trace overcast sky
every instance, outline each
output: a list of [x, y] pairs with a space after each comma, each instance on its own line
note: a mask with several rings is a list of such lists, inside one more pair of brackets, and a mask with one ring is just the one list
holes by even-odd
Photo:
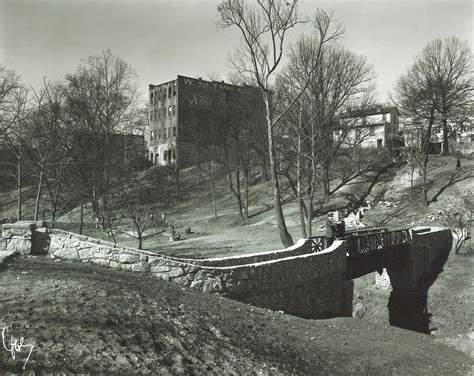
[[[227, 56], [239, 42], [239, 33], [235, 30], [219, 30], [215, 27], [218, 0], [134, 0], [0, 0], [0, 63], [17, 72], [24, 80], [37, 86], [45, 75], [49, 80], [62, 80], [66, 73], [73, 72], [77, 67], [81, 58], [100, 53], [104, 49], [110, 49], [136, 69], [140, 91], [146, 95], [149, 83], [155, 84], [171, 80], [178, 74], [205, 78], [209, 72], [218, 73], [222, 80], [226, 78], [229, 70]], [[341, 42], [355, 52], [366, 55], [375, 68], [380, 102], [385, 100], [396, 79], [404, 72], [424, 46], [433, 39], [457, 36], [472, 43], [473, 37], [473, 2], [469, 0], [343, 0], [323, 1], [303, 0], [299, 8], [300, 14], [311, 15], [318, 6], [326, 10], [334, 9], [336, 18], [345, 24], [346, 32]], [[294, 32], [293, 41], [300, 32]]]

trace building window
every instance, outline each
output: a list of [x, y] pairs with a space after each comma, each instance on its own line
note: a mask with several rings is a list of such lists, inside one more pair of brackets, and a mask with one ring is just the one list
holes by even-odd
[[172, 112], [174, 116], [176, 112], [176, 105], [174, 104], [172, 108]]
[[170, 99], [172, 90], [171, 85], [170, 86], [168, 88], [168, 96]]
[[374, 136], [375, 134], [375, 128], [374, 127], [370, 127], [370, 136]]
[[176, 158], [175, 149], [173, 149], [172, 152], [172, 159], [175, 160]]
[[176, 127], [171, 128], [173, 129], [173, 137], [177, 136], [176, 135]]
[[377, 148], [381, 149], [383, 145], [383, 140], [381, 139], [377, 139]]

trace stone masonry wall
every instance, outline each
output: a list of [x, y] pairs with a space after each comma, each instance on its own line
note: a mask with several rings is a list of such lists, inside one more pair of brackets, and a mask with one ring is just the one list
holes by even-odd
[[353, 282], [345, 281], [346, 255], [345, 242], [336, 241], [328, 250], [317, 253], [309, 253], [311, 248], [310, 241], [302, 240], [290, 249], [242, 257], [240, 261], [234, 257], [209, 260], [196, 260], [172, 258], [145, 251], [119, 246], [112, 243], [58, 230], [48, 230], [50, 241], [48, 252], [55, 257], [68, 260], [79, 260], [83, 262], [90, 262], [108, 267], [150, 273], [159, 278], [201, 291], [220, 294], [227, 297], [262, 307], [279, 310], [305, 318], [322, 318], [338, 316], [350, 316], [352, 312], [352, 294]]
[[447, 258], [450, 252], [452, 245], [452, 234], [449, 229], [438, 227], [431, 227], [429, 231], [419, 233], [415, 232], [420, 228], [414, 228], [412, 231], [412, 243], [408, 250], [407, 261], [405, 267], [393, 268], [388, 268], [387, 271], [393, 288], [399, 291], [415, 289], [423, 275], [430, 275], [433, 271], [434, 262], [441, 259]]
[[294, 245], [288, 248], [281, 250], [236, 256], [207, 259], [181, 259], [182, 261], [186, 260], [199, 265], [208, 266], [220, 266], [218, 267], [229, 266], [242, 265], [274, 260], [299, 255], [307, 254], [311, 253], [311, 242], [308, 242], [303, 239], [299, 239]]
[[32, 244], [32, 240], [34, 232], [36, 225], [34, 222], [26, 222], [18, 221], [20, 222], [4, 224], [2, 226], [2, 243], [4, 244], [3, 251], [4, 252], [25, 254], [29, 254], [31, 252]]

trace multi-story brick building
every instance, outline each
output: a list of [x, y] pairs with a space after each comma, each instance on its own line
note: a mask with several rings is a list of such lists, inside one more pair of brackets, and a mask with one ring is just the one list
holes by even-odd
[[[168, 82], [156, 85], [149, 84], [150, 118], [150, 125], [148, 147], [150, 161], [158, 165], [171, 165], [181, 168], [196, 164], [195, 149], [196, 139], [211, 132], [213, 128], [223, 122], [229, 117], [229, 103], [240, 103], [240, 111], [250, 111], [259, 114], [263, 114], [263, 107], [256, 106], [249, 108], [251, 101], [259, 100], [263, 104], [260, 93], [255, 87], [234, 85], [215, 81], [207, 81], [178, 75], [176, 79]], [[211, 144], [212, 136], [208, 138]]]

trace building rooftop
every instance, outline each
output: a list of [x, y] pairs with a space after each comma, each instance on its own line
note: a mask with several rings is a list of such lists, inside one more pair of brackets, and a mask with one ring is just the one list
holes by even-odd
[[348, 108], [346, 112], [340, 118], [360, 117], [374, 115], [389, 113], [395, 111], [400, 117], [400, 113], [397, 107], [390, 105], [386, 103], [379, 103], [368, 106], [360, 107], [352, 107]]

